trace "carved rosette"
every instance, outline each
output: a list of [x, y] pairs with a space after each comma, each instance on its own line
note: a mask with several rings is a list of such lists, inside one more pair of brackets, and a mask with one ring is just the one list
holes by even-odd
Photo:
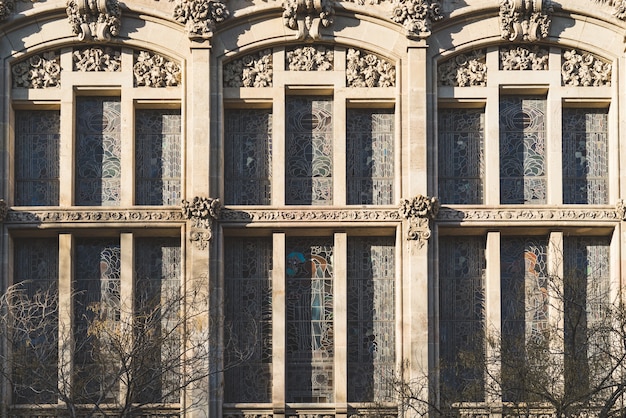
[[348, 87], [391, 87], [395, 86], [396, 72], [395, 66], [390, 62], [381, 58], [374, 54], [352, 48], [347, 50], [346, 77], [346, 82]]
[[221, 209], [221, 205], [219, 199], [203, 197], [194, 197], [192, 201], [182, 200], [182, 213], [184, 218], [191, 221], [190, 237], [190, 241], [195, 244], [198, 249], [202, 250], [206, 249], [212, 236], [212, 230], [213, 221], [219, 219]]
[[402, 24], [406, 31], [409, 38], [416, 39], [423, 39], [429, 36], [432, 30], [432, 24], [443, 19], [441, 11], [441, 6], [439, 2], [435, 0], [394, 0], [391, 18], [394, 22]]
[[582, 52], [572, 49], [563, 52], [561, 69], [562, 77], [562, 84], [572, 86], [611, 86], [612, 67], [611, 63], [604, 61], [588, 52]]
[[438, 84], [441, 86], [462, 87], [477, 86], [486, 86], [487, 75], [486, 54], [486, 50], [475, 50], [465, 54], [459, 54], [454, 57], [443, 62], [438, 65]]
[[530, 47], [520, 46], [504, 47], [500, 49], [500, 68], [503, 70], [548, 70], [549, 58], [549, 52], [547, 48], [541, 48], [537, 46]]
[[300, 40], [308, 38], [315, 40], [322, 38], [320, 32], [321, 27], [329, 27], [333, 22], [335, 12], [334, 8], [334, 4], [332, 0], [285, 0], [283, 3], [283, 20], [286, 27], [297, 31], [296, 38]]
[[435, 197], [430, 197], [418, 195], [410, 199], [402, 199], [398, 211], [401, 216], [408, 220], [407, 240], [417, 240], [420, 249], [430, 237], [431, 233], [429, 225], [429, 221], [436, 218], [440, 207], [439, 199]]
[[212, 38], [216, 25], [226, 20], [231, 15], [224, 2], [209, 0], [178, 0], [174, 10], [174, 19], [180, 23], [184, 24], [188, 35], [190, 39], [199, 40], [206, 40]]
[[121, 11], [118, 0], [68, 0], [67, 6], [66, 10], [73, 33], [75, 33], [80, 41], [89, 41], [93, 40], [102, 41], [107, 41], [119, 34], [121, 23]]
[[224, 87], [271, 87], [273, 84], [273, 61], [271, 48], [256, 53], [247, 55], [239, 59], [236, 59], [224, 65]]
[[181, 79], [181, 70], [178, 64], [158, 54], [154, 54], [147, 51], [139, 51], [134, 54], [134, 64], [133, 69], [135, 86], [161, 87], [179, 86]]
[[7, 218], [8, 210], [8, 206], [4, 200], [5, 199], [0, 199], [0, 222], [5, 222], [3, 221]]
[[553, 10], [550, 0], [500, 0], [500, 9], [499, 13], [500, 19], [501, 35], [502, 39], [506, 39], [512, 41], [526, 41], [533, 42], [547, 37], [549, 32]]
[[13, 87], [33, 88], [38, 89], [56, 87], [60, 87], [60, 77], [61, 69], [59, 55], [56, 51], [50, 51], [42, 54], [34, 55], [24, 60], [13, 65], [11, 70], [12, 74], [12, 83]]
[[73, 71], [96, 72], [117, 72], [121, 71], [121, 51], [119, 48], [103, 47], [93, 47], [73, 51]]
[[291, 71], [329, 71], [333, 70], [334, 56], [334, 50], [322, 46], [306, 46], [287, 51], [286, 58], [287, 68]]

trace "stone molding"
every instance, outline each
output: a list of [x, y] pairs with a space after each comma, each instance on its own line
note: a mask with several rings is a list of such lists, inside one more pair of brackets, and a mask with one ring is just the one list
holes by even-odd
[[60, 76], [61, 72], [60, 59], [58, 51], [49, 51], [41, 54], [33, 55], [26, 59], [12, 65], [11, 69], [12, 79], [12, 86], [15, 88], [30, 88], [39, 89], [56, 87], [60, 87], [61, 78]]
[[121, 9], [118, 0], [69, 0], [66, 9], [70, 25], [74, 34], [78, 35], [79, 41], [109, 41], [112, 37], [116, 37], [119, 33], [121, 25]]
[[188, 37], [193, 40], [208, 40], [212, 38], [216, 25], [226, 20], [231, 15], [225, 3], [212, 0], [177, 0], [174, 10], [173, 17], [178, 22], [184, 24]]
[[287, 51], [286, 56], [286, 65], [289, 71], [331, 71], [334, 67], [334, 52], [332, 48], [328, 48], [323, 46], [318, 45], [316, 46], [308, 46], [300, 47]]
[[393, 0], [393, 7], [391, 15], [391, 20], [402, 25], [405, 28], [407, 37], [411, 39], [423, 39], [428, 37], [431, 33], [433, 23], [442, 20], [443, 16], [440, 3], [436, 0]]
[[296, 39], [303, 40], [309, 38], [315, 40], [321, 39], [320, 31], [321, 27], [329, 27], [333, 22], [335, 12], [333, 0], [285, 0], [283, 3], [283, 13], [282, 15], [284, 24], [288, 29], [297, 30]]
[[486, 86], [487, 75], [486, 54], [486, 50], [476, 50], [466, 53], [459, 54], [443, 62], [438, 65], [438, 84], [441, 86], [462, 87], [477, 86]]
[[121, 49], [108, 47], [93, 47], [75, 50], [73, 51], [73, 71], [96, 72], [117, 72], [121, 71], [121, 66], [122, 62], [121, 57]]
[[395, 67], [391, 62], [366, 51], [351, 48], [347, 51], [346, 74], [347, 87], [394, 87], [396, 83], [396, 71]]
[[224, 87], [271, 87], [273, 84], [273, 57], [271, 49], [266, 49], [234, 60], [224, 65]]
[[528, 208], [524, 207], [508, 208], [455, 208], [445, 207], [441, 208], [437, 217], [437, 223], [442, 224], [451, 222], [468, 221], [496, 223], [507, 222], [523, 224], [542, 222], [548, 223], [573, 221], [571, 222], [582, 221], [587, 222], [591, 221], [606, 222], [612, 222], [624, 220], [626, 213], [626, 206], [624, 206], [624, 217], [620, 212], [619, 204], [612, 208], [589, 208], [575, 207], [569, 208], [565, 207], [557, 208]]
[[501, 47], [499, 52], [500, 62], [500, 68], [505, 71], [512, 70], [549, 70], [549, 50], [535, 45], [530, 47], [524, 46]]
[[158, 54], [145, 51], [139, 51], [134, 53], [134, 64], [133, 68], [134, 78], [134, 83], [135, 87], [142, 86], [159, 88], [164, 87], [168, 87], [179, 86], [181, 79], [181, 68], [177, 63], [166, 58]]
[[437, 197], [430, 197], [422, 195], [418, 195], [410, 199], [401, 199], [400, 206], [398, 210], [399, 214], [408, 221], [407, 240], [416, 240], [420, 249], [431, 236], [430, 221], [437, 217], [440, 207], [440, 203]]
[[362, 208], [356, 209], [339, 209], [325, 208], [315, 209], [311, 208], [303, 209], [237, 209], [225, 208], [221, 211], [220, 220], [221, 223], [261, 223], [295, 222], [293, 221], [310, 222], [349, 221], [373, 221], [396, 222], [401, 219], [397, 209], [366, 209]]
[[551, 23], [551, 15], [554, 11], [550, 0], [500, 0], [500, 6], [499, 14], [500, 18], [500, 29], [502, 39], [513, 41], [527, 41], [532, 42], [540, 40], [548, 36]]
[[208, 244], [212, 237], [212, 228], [214, 221], [220, 218], [221, 206], [219, 199], [204, 197], [200, 197], [196, 196], [190, 201], [183, 199], [181, 211], [183, 218], [191, 221], [191, 226], [189, 234], [189, 239], [199, 250], [205, 250], [208, 246]]
[[601, 59], [588, 52], [573, 50], [564, 50], [562, 53], [562, 64], [561, 68], [562, 80], [562, 85], [577, 86], [611, 86], [612, 64]]
[[154, 221], [180, 222], [184, 220], [180, 210], [174, 210], [165, 208], [161, 209], [149, 208], [151, 209], [111, 209], [91, 208], [89, 209], [69, 209], [47, 210], [34, 210], [30, 209], [26, 210], [17, 209], [9, 211], [5, 219], [7, 223], [17, 224], [34, 223], [38, 224], [43, 223], [56, 223], [60, 222], [67, 223], [127, 222], [156, 222]]

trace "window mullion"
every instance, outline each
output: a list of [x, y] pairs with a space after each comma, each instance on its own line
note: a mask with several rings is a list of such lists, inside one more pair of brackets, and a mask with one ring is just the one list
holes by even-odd
[[59, 352], [58, 359], [59, 363], [58, 367], [59, 373], [59, 393], [64, 394], [68, 394], [72, 386], [74, 377], [73, 368], [73, 331], [75, 324], [73, 324], [73, 315], [72, 308], [73, 304], [72, 297], [73, 291], [72, 287], [73, 277], [72, 259], [74, 254], [74, 243], [72, 234], [67, 233], [59, 234], [59, 284], [58, 288], [59, 296], [59, 319], [58, 336]]
[[286, 290], [285, 269], [285, 235], [282, 231], [273, 233], [273, 267], [271, 281], [272, 279], [272, 332], [273, 338], [272, 357], [272, 372], [273, 378], [272, 383], [274, 415], [280, 414], [284, 414], [285, 406], [285, 395], [286, 387], [285, 383], [286, 375], [285, 365], [286, 353], [286, 315], [285, 294]]
[[334, 234], [334, 278], [333, 288], [334, 292], [333, 299], [334, 335], [334, 359], [335, 401], [338, 408], [342, 408], [342, 404], [347, 403], [347, 363], [348, 357], [347, 350], [348, 346], [347, 341], [348, 332], [347, 321], [347, 234], [344, 232], [338, 232]]
[[[133, 281], [134, 271], [134, 252], [133, 233], [121, 233], [120, 239], [121, 255], [121, 267], [120, 274], [121, 278], [120, 291], [120, 322], [122, 335], [126, 335], [130, 340], [130, 346], [126, 348], [132, 350], [133, 299], [134, 291]], [[125, 404], [125, 397], [128, 392], [124, 382], [132, 382], [132, 376], [127, 376], [120, 381], [119, 401], [121, 406]]]
[[[486, 257], [485, 309], [485, 314], [486, 322], [485, 326], [488, 339], [491, 335], [496, 339], [502, 335], [501, 312], [500, 260], [500, 232], [494, 231], [487, 234]], [[498, 383], [494, 378], [500, 375], [500, 360], [502, 359], [497, 358], [499, 347], [490, 344], [486, 344], [486, 359], [497, 359], [497, 361], [487, 361], [486, 391], [485, 398], [488, 403], [501, 402], [501, 396], [495, 394], [498, 392], [489, 388], [495, 388]]]

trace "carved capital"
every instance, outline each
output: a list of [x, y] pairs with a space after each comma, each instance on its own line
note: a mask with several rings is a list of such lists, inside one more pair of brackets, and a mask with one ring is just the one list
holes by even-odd
[[334, 7], [334, 2], [331, 0], [285, 0], [283, 3], [283, 20], [286, 27], [297, 31], [296, 38], [300, 40], [308, 38], [315, 40], [320, 39], [321, 36], [320, 31], [321, 27], [329, 27], [333, 22], [335, 12]]
[[66, 10], [72, 30], [78, 37], [80, 41], [89, 41], [93, 40], [100, 41], [107, 41], [119, 34], [121, 23], [121, 10], [118, 0], [68, 0], [67, 6]]
[[8, 212], [8, 207], [4, 199], [0, 199], [0, 222], [4, 222], [5, 218], [6, 219]]
[[439, 2], [435, 0], [394, 0], [391, 18], [394, 22], [402, 24], [406, 31], [409, 38], [422, 39], [428, 37], [431, 33], [433, 23], [443, 19], [441, 11], [441, 6]]
[[203, 250], [207, 248], [208, 244], [212, 237], [212, 230], [213, 221], [219, 219], [221, 209], [221, 205], [219, 199], [195, 196], [192, 201], [182, 200], [182, 213], [184, 218], [191, 221], [191, 228], [189, 238], [191, 242], [195, 244], [198, 249]]
[[174, 19], [180, 23], [184, 24], [188, 35], [190, 39], [203, 40], [211, 39], [217, 24], [223, 22], [229, 17], [230, 13], [224, 2], [209, 0], [178, 0], [174, 10]]
[[430, 237], [431, 233], [429, 226], [429, 221], [436, 218], [440, 207], [440, 203], [437, 197], [430, 197], [418, 195], [410, 199], [401, 199], [400, 206], [398, 212], [404, 218], [408, 220], [407, 240], [417, 240], [420, 249]]
[[500, 0], [500, 9], [499, 13], [501, 26], [501, 38], [513, 41], [526, 41], [533, 42], [547, 37], [549, 32], [553, 10], [550, 0]]

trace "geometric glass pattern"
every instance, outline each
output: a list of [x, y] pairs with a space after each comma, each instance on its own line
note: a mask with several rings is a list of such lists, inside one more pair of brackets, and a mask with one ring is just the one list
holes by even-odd
[[56, 110], [18, 110], [15, 114], [15, 201], [17, 206], [50, 206], [59, 204], [59, 184], [60, 112]]
[[333, 103], [332, 98], [320, 97], [291, 96], [286, 98], [286, 130], [285, 134], [286, 148], [286, 193], [285, 200], [287, 205], [331, 205], [333, 200], [332, 189], [333, 117]]
[[121, 136], [120, 99], [112, 97], [79, 97], [76, 101], [76, 194], [75, 199], [77, 205], [110, 206], [119, 206], [120, 202], [121, 176]]
[[563, 204], [608, 204], [608, 109], [590, 109], [563, 108], [562, 113], [563, 124], [562, 129], [563, 189]]
[[347, 199], [347, 204], [370, 204], [385, 205], [394, 204], [393, 195], [394, 155], [393, 151], [394, 137], [394, 111], [381, 109], [372, 110], [368, 109], [347, 109], [346, 147]]
[[288, 238], [286, 245], [286, 352], [286, 376], [287, 402], [334, 402], [334, 391], [333, 286], [333, 241], [328, 238]]
[[388, 399], [391, 394], [389, 383], [393, 378], [395, 367], [395, 237], [350, 237], [348, 241], [347, 300], [348, 339], [348, 402], [371, 402], [382, 399]]
[[[225, 348], [225, 364], [230, 365], [224, 373], [226, 402], [271, 402], [272, 392], [272, 284], [271, 280], [272, 260], [272, 239], [268, 237], [239, 238], [231, 237], [225, 240], [225, 321], [226, 339], [230, 345]], [[235, 353], [249, 353], [242, 363], [241, 355]]]
[[439, 308], [440, 314], [439, 331], [441, 379], [441, 396], [452, 402], [463, 400], [476, 402], [484, 400], [484, 374], [485, 354], [484, 348], [485, 332], [485, 270], [486, 266], [485, 251], [486, 241], [484, 237], [459, 237], [441, 236], [439, 242]]
[[439, 182], [439, 196], [442, 202], [449, 204], [479, 204], [483, 202], [484, 160], [484, 135], [485, 121], [483, 109], [447, 109], [443, 108], [438, 111], [439, 152], [438, 164]]
[[267, 205], [271, 203], [271, 179], [272, 115], [271, 110], [265, 109], [227, 109], [225, 113], [225, 150], [224, 154], [225, 204], [232, 205]]
[[546, 202], [546, 149], [546, 101], [545, 97], [513, 96], [502, 96], [500, 102], [500, 204], [541, 204]]
[[181, 115], [179, 110], [158, 110], [136, 109], [135, 129], [136, 199], [136, 205], [179, 205], [181, 196]]

